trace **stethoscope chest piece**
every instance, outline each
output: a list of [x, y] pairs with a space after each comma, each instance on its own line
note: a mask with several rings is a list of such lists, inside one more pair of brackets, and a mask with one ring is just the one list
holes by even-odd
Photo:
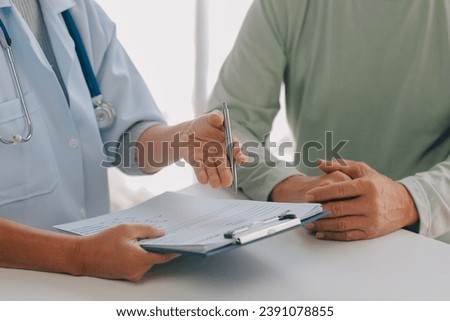
[[98, 101], [94, 103], [94, 107], [95, 106], [94, 110], [98, 126], [100, 130], [102, 130], [110, 128], [114, 124], [115, 116], [115, 110], [112, 106], [112, 105], [105, 101], [101, 100]]

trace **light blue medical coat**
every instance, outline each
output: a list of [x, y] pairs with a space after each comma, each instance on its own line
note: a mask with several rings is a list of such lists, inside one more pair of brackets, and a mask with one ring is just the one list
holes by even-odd
[[[59, 82], [34, 36], [10, 0], [0, 0], [0, 16], [12, 38], [17, 67], [34, 127], [34, 133], [30, 142], [13, 145], [0, 144], [0, 216], [36, 227], [48, 228], [56, 224], [107, 213], [109, 209], [106, 169], [100, 165], [105, 158], [102, 152], [103, 142], [118, 141], [124, 132], [137, 122], [148, 121], [155, 123], [165, 122], [145, 84], [115, 36], [115, 26], [97, 4], [89, 0], [40, 0], [41, 6], [53, 48], [68, 94], [69, 105]], [[105, 99], [115, 105], [117, 118], [113, 127], [100, 133], [95, 118], [90, 95], [74, 48], [74, 44], [61, 17], [61, 12], [70, 8], [79, 29]], [[4, 51], [0, 51], [0, 136], [9, 138], [12, 133], [22, 133], [26, 130], [23, 115]]]

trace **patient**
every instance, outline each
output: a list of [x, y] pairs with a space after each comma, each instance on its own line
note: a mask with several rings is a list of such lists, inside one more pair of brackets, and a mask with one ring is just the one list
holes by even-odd
[[228, 100], [235, 132], [242, 142], [263, 142], [279, 109], [280, 86], [284, 84], [288, 122], [295, 138], [297, 152], [294, 164], [269, 160], [262, 145], [252, 150], [253, 166], [239, 169], [239, 187], [252, 199], [294, 202], [323, 202], [325, 209], [331, 211], [331, 216], [306, 226], [317, 238], [331, 240], [358, 240], [378, 237], [402, 228], [408, 228], [430, 237], [437, 237], [450, 229], [450, 95], [448, 88], [450, 69], [449, 51], [450, 37], [448, 26], [450, 13], [445, 1], [407, 0], [403, 1], [353, 0], [332, 1], [324, 0], [256, 0], [250, 9], [234, 46], [223, 66], [209, 104], [212, 110], [224, 99]]

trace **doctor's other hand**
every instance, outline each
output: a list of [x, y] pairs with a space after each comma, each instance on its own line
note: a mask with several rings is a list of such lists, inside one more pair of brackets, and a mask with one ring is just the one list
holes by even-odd
[[141, 279], [144, 274], [151, 269], [154, 265], [168, 262], [179, 256], [172, 254], [164, 254], [148, 252], [139, 246], [139, 240], [149, 238], [159, 237], [164, 235], [164, 231], [147, 225], [127, 224], [123, 224], [106, 230], [94, 235], [80, 237], [75, 252], [75, 257], [80, 264], [79, 271], [75, 274], [111, 279], [123, 279], [136, 282]]
[[[187, 161], [194, 169], [198, 181], [203, 184], [209, 184], [214, 188], [231, 186], [233, 179], [230, 164], [226, 152], [226, 143], [224, 131], [224, 117], [222, 113], [218, 111], [214, 111], [198, 117], [189, 122], [185, 130], [182, 134], [181, 139], [187, 148], [181, 148], [181, 157]], [[242, 165], [248, 161], [248, 157], [243, 152], [237, 141], [233, 138], [233, 152], [234, 160], [238, 166]]]
[[307, 229], [315, 233], [316, 237], [322, 239], [347, 241], [373, 238], [381, 236], [418, 222], [419, 217], [415, 204], [407, 189], [401, 184], [379, 173], [364, 163], [347, 160], [328, 162], [322, 161], [319, 167], [326, 173], [340, 172], [350, 176], [352, 180], [315, 188], [309, 191], [306, 196], [306, 201], [323, 203], [324, 210], [332, 211], [330, 215], [306, 226]]

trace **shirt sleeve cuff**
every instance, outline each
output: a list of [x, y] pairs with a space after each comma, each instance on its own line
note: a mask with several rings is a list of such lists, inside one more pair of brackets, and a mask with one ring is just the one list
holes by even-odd
[[253, 171], [251, 179], [246, 179], [246, 182], [241, 187], [244, 193], [252, 199], [262, 201], [267, 201], [274, 187], [289, 177], [297, 175], [304, 175], [293, 167], [286, 166], [280, 162], [276, 167], [264, 169], [262, 168], [257, 169], [253, 169]]
[[[422, 186], [414, 177], [410, 176], [398, 181], [400, 183], [406, 187], [413, 199], [419, 214], [419, 218], [418, 231], [415, 227], [415, 232], [428, 236], [430, 233], [431, 217], [431, 209], [429, 201], [426, 193]], [[414, 231], [414, 224], [411, 229]]]

